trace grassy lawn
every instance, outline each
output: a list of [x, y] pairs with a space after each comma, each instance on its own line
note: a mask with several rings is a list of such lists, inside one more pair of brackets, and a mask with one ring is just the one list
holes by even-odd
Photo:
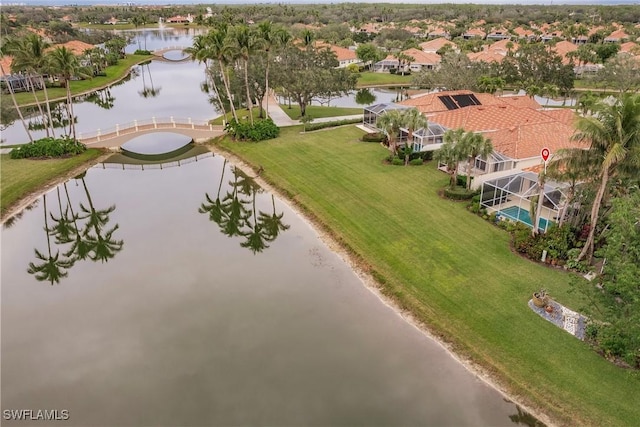
[[11, 159], [9, 154], [4, 154], [0, 155], [0, 186], [1, 190], [0, 205], [2, 216], [11, 205], [32, 192], [33, 192], [50, 181], [63, 175], [69, 171], [101, 155], [102, 151], [95, 149], [89, 149], [80, 155], [74, 157], [63, 159], [38, 160], [20, 159]]
[[347, 247], [381, 284], [382, 291], [427, 324], [432, 331], [449, 342], [457, 353], [479, 364], [508, 390], [564, 425], [635, 426], [640, 418], [640, 376], [617, 367], [600, 357], [585, 344], [540, 317], [526, 306], [532, 292], [544, 286], [557, 301], [579, 310], [582, 303], [577, 293], [569, 293], [570, 274], [528, 261], [510, 252], [508, 233], [467, 212], [465, 204], [441, 199], [435, 192], [447, 183], [448, 177], [431, 163], [421, 167], [386, 166], [381, 162], [388, 152], [378, 144], [358, 142], [362, 132], [353, 126], [301, 135], [299, 127], [283, 128], [279, 138], [257, 144], [238, 144], [224, 139], [219, 145], [254, 165], [262, 165], [264, 178], [281, 189]]
[[[222, 125], [225, 118], [227, 122], [233, 118], [233, 114], [229, 111], [223, 117], [222, 115], [212, 120], [210, 120], [210, 124], [217, 125]], [[236, 109], [236, 113], [238, 117], [239, 121], [249, 121], [249, 113], [248, 109]], [[254, 121], [260, 119], [259, 115], [260, 113], [260, 108], [256, 107], [252, 109]]]
[[[335, 117], [359, 114], [363, 113], [363, 107], [355, 108], [338, 107], [328, 106], [322, 106], [310, 105], [306, 107], [306, 114], [309, 115], [315, 119], [330, 117]], [[294, 120], [300, 119], [300, 106], [292, 104], [290, 109], [287, 104], [281, 104], [281, 107], [290, 118]]]
[[363, 87], [381, 85], [393, 85], [402, 84], [407, 85], [411, 83], [412, 76], [408, 75], [409, 76], [396, 75], [396, 74], [372, 72], [363, 72], [358, 74], [358, 78], [357, 87]]
[[[147, 55], [127, 55], [126, 58], [122, 59], [116, 65], [105, 68], [106, 76], [98, 76], [91, 79], [76, 81], [71, 81], [71, 91], [73, 95], [85, 92], [97, 88], [105, 86], [122, 78], [132, 66], [143, 61], [152, 58]], [[59, 87], [47, 89], [50, 100], [59, 99], [64, 99], [66, 96], [66, 89]], [[32, 93], [28, 92], [16, 93], [16, 99], [19, 105], [34, 103], [35, 101]], [[35, 93], [40, 101], [44, 101], [44, 91], [39, 91]], [[6, 102], [11, 102], [9, 98]]]

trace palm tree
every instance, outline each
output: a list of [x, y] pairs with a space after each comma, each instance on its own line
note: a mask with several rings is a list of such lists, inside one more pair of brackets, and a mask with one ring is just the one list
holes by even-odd
[[249, 230], [242, 234], [247, 239], [239, 245], [242, 247], [251, 249], [254, 254], [260, 252], [269, 247], [267, 244], [267, 240], [268, 234], [265, 233], [263, 229], [263, 223], [258, 220], [255, 202], [257, 191], [258, 193], [258, 188], [253, 188], [251, 192], [252, 194], [252, 201], [253, 223], [248, 216], [246, 223], [249, 229]]
[[[45, 42], [38, 34], [30, 33], [20, 40], [7, 43], [7, 48], [13, 55], [12, 69], [24, 71], [30, 75], [37, 75], [39, 80], [40, 85], [44, 91], [48, 122], [45, 128], [48, 137], [50, 133], [49, 126], [54, 137], [53, 124], [48, 96], [48, 92], [43, 75], [47, 71], [48, 65], [47, 58], [44, 51], [51, 45]], [[41, 116], [45, 117], [42, 108], [35, 91], [35, 85], [30, 84], [36, 104]]]
[[[33, 137], [31, 133], [23, 115], [17, 103], [12, 85], [9, 81], [7, 85], [15, 109], [18, 115], [30, 141], [30, 143], [34, 141]], [[4, 68], [0, 62], [0, 72], [4, 75], [8, 75]], [[0, 53], [2, 53], [1, 49]]]
[[234, 181], [229, 183], [232, 187], [232, 191], [227, 193], [227, 194], [223, 200], [223, 209], [224, 215], [221, 224], [222, 233], [230, 237], [243, 235], [243, 228], [245, 227], [249, 214], [244, 205], [248, 202], [239, 197], [239, 190], [242, 182], [237, 179], [242, 175], [238, 168], [233, 168]]
[[192, 61], [197, 61], [205, 64], [205, 76], [207, 77], [207, 81], [210, 81], [214, 91], [216, 99], [224, 117], [226, 117], [226, 111], [216, 83], [215, 78], [213, 75], [213, 65], [209, 62], [215, 59], [206, 34], [194, 36], [193, 45], [183, 50], [184, 53], [190, 55]]
[[413, 143], [414, 145], [413, 136], [414, 132], [419, 129], [428, 127], [428, 121], [424, 115], [414, 108], [402, 111], [402, 126], [407, 129], [407, 140], [405, 146], [405, 166], [409, 165], [409, 159], [410, 155], [413, 151]]
[[472, 173], [474, 169], [475, 159], [479, 156], [485, 158], [493, 153], [493, 147], [490, 139], [486, 138], [481, 134], [477, 134], [472, 132], [467, 132], [460, 141], [460, 147], [459, 145], [460, 155], [467, 158], [466, 176], [467, 175], [466, 189], [470, 190], [471, 185]]
[[249, 59], [256, 47], [256, 40], [254, 35], [248, 26], [244, 24], [241, 24], [234, 27], [233, 38], [236, 50], [236, 55], [244, 61], [244, 74], [247, 104], [249, 112], [250, 123], [253, 124], [252, 102], [249, 88], [248, 75]]
[[596, 228], [598, 224], [600, 207], [606, 192], [609, 180], [617, 171], [626, 169], [636, 176], [640, 173], [640, 94], [627, 94], [618, 99], [615, 103], [610, 104], [600, 103], [595, 115], [580, 118], [576, 124], [577, 130], [573, 138], [574, 140], [589, 143], [591, 148], [587, 151], [576, 149], [566, 151], [568, 156], [587, 165], [595, 165], [598, 171], [596, 176], [599, 184], [591, 210], [589, 233], [583, 249], [578, 257], [579, 261], [586, 257], [591, 261], [593, 254]]
[[311, 49], [313, 47], [313, 43], [315, 39], [315, 35], [312, 30], [306, 29], [305, 29], [302, 34], [302, 38], [304, 45], [307, 49]]
[[[134, 25], [135, 29], [137, 30], [140, 25], [142, 25], [142, 21], [140, 16], [136, 15], [130, 19], [130, 23]], [[140, 40], [138, 36], [138, 34], [136, 34], [136, 37], [138, 46], [138, 50], [141, 50]]]
[[50, 234], [56, 238], [56, 244], [65, 244], [73, 242], [73, 238], [77, 231], [74, 224], [74, 219], [70, 214], [70, 207], [67, 203], [63, 211], [60, 190], [60, 186], [56, 187], [59, 211], [59, 217], [54, 216], [53, 212], [48, 213], [55, 224], [50, 230]]
[[386, 112], [379, 117], [377, 121], [376, 126], [386, 134], [388, 141], [390, 150], [394, 156], [397, 155], [396, 139], [400, 131], [402, 124], [402, 116], [400, 110], [392, 110]]
[[211, 199], [211, 198], [207, 192], [205, 195], [207, 203], [202, 203], [198, 211], [200, 213], [209, 213], [209, 219], [217, 224], [221, 226], [224, 215], [224, 209], [220, 197], [220, 193], [223, 181], [227, 163], [227, 159], [225, 159], [222, 167], [222, 171], [215, 201]]
[[211, 51], [211, 56], [218, 61], [221, 72], [221, 76], [227, 95], [234, 120], [238, 122], [238, 119], [230, 89], [229, 77], [225, 71], [228, 67], [230, 60], [230, 55], [228, 44], [226, 43], [227, 35], [227, 29], [226, 25], [219, 25], [218, 27], [207, 34], [207, 43]]
[[[269, 92], [269, 75], [271, 59], [271, 53], [274, 46], [277, 42], [276, 32], [273, 27], [271, 21], [265, 21], [259, 24], [258, 29], [260, 40], [263, 48], [266, 54], [265, 83], [265, 92], [268, 100], [270, 95]], [[269, 103], [267, 100], [266, 107], [266, 114], [269, 118]]]
[[446, 131], [444, 135], [444, 142], [441, 148], [435, 151], [434, 155], [434, 159], [440, 163], [445, 165], [447, 172], [450, 176], [450, 187], [454, 188], [457, 181], [457, 174], [459, 162], [462, 158], [459, 148], [459, 143], [462, 139], [464, 135], [464, 131], [461, 127], [460, 129]]
[[67, 98], [66, 96], [67, 107], [70, 119], [70, 125], [72, 137], [76, 140], [75, 117], [73, 111], [73, 104], [70, 87], [70, 79], [75, 76], [82, 78], [90, 78], [91, 76], [83, 66], [79, 62], [78, 58], [69, 50], [63, 46], [57, 48], [50, 53], [50, 64], [52, 72], [58, 75], [66, 88]]
[[52, 255], [50, 236], [50, 231], [47, 220], [47, 214], [46, 193], [43, 197], [44, 215], [45, 228], [47, 239], [47, 248], [48, 252], [46, 255], [35, 249], [34, 249], [37, 259], [44, 262], [37, 265], [32, 262], [29, 263], [28, 273], [35, 275], [36, 280], [41, 281], [49, 281], [52, 285], [55, 283], [59, 283], [60, 279], [68, 276], [68, 272], [64, 270], [71, 268], [75, 261], [61, 258], [58, 251], [55, 255]]

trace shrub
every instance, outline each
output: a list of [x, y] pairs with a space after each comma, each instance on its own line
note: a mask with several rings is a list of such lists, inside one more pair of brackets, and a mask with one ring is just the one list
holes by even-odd
[[466, 182], [467, 178], [466, 175], [457, 175], [457, 179], [456, 184], [458, 186], [467, 188], [466, 187]]
[[378, 142], [378, 143], [382, 142], [386, 140], [386, 135], [380, 132], [376, 133], [367, 133], [362, 136], [361, 140], [365, 142]]
[[255, 121], [253, 125], [249, 122], [239, 122], [234, 119], [227, 123], [225, 130], [235, 139], [244, 141], [249, 140], [254, 142], [276, 138], [279, 134], [280, 130], [278, 126], [274, 124], [271, 119], [259, 120]]
[[61, 138], [46, 137], [13, 149], [10, 154], [12, 159], [33, 158], [41, 158], [60, 157], [80, 154], [86, 150], [86, 146], [78, 141], [66, 136]]
[[152, 53], [152, 52], [148, 50], [138, 49], [133, 53], [136, 55], [151, 55]]
[[351, 124], [362, 123], [361, 117], [356, 119], [348, 119], [336, 121], [325, 122], [311, 123], [306, 126], [306, 131], [313, 131], [321, 129]]
[[445, 197], [455, 200], [469, 200], [473, 198], [473, 197], [477, 195], [477, 191], [466, 191], [466, 189], [452, 188], [447, 187], [444, 191]]
[[395, 74], [397, 73], [397, 69], [395, 68], [390, 68], [389, 70], [390, 74]]
[[399, 165], [404, 165], [404, 160], [399, 157], [393, 157], [390, 164], [398, 166]]
[[409, 164], [413, 166], [418, 166], [423, 164], [424, 163], [422, 158], [416, 158], [409, 161]]

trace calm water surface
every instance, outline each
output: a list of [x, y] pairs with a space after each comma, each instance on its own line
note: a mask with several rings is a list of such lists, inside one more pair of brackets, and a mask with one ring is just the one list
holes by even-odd
[[464, 369], [438, 345], [411, 326], [364, 287], [348, 265], [326, 247], [308, 225], [283, 204], [216, 156], [180, 167], [161, 170], [90, 169], [82, 179], [73, 179], [52, 191], [2, 229], [1, 310], [2, 409], [68, 409], [71, 415], [66, 425], [84, 426], [262, 425], [509, 425], [524, 417], [517, 407]]

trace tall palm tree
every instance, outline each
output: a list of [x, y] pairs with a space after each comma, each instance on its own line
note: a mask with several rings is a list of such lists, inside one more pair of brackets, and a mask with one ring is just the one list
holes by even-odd
[[402, 116], [400, 110], [392, 110], [384, 113], [377, 119], [376, 126], [386, 134], [388, 141], [390, 150], [394, 156], [397, 155], [397, 150], [396, 139], [402, 126]]
[[434, 152], [434, 159], [440, 163], [445, 165], [447, 172], [450, 176], [450, 187], [454, 188], [457, 181], [457, 174], [459, 163], [463, 157], [460, 152], [459, 145], [460, 142], [464, 136], [464, 131], [461, 127], [460, 129], [446, 131], [443, 138], [444, 142], [441, 148]]
[[204, 63], [205, 67], [205, 74], [207, 82], [211, 82], [211, 86], [213, 87], [218, 106], [222, 112], [224, 118], [226, 115], [226, 110], [224, 107], [224, 103], [221, 97], [213, 74], [214, 70], [212, 62], [215, 58], [206, 33], [194, 37], [193, 45], [183, 50], [183, 52], [189, 55], [192, 61], [198, 61], [198, 63]]
[[221, 24], [215, 29], [210, 31], [207, 35], [207, 43], [211, 51], [211, 56], [218, 61], [218, 64], [220, 68], [221, 76], [227, 95], [234, 120], [238, 121], [237, 115], [232, 95], [231, 96], [229, 77], [226, 71], [230, 62], [230, 50], [227, 41], [227, 26]]
[[[21, 111], [16, 100], [14, 91], [11, 83], [9, 82], [7, 85], [14, 107], [18, 115], [30, 141], [33, 142], [34, 140], [29, 128]], [[0, 62], [0, 72], [4, 75], [8, 75], [8, 74]], [[1, 49], [0, 53], [2, 53]]]
[[[269, 90], [269, 75], [272, 49], [277, 42], [276, 32], [273, 27], [271, 21], [265, 21], [259, 24], [258, 29], [260, 39], [262, 47], [266, 55], [265, 80], [265, 92], [268, 100], [270, 95]], [[266, 107], [266, 114], [269, 118], [269, 103], [267, 100]]]
[[[47, 88], [44, 79], [43, 74], [47, 72], [48, 67], [48, 63], [45, 51], [50, 45], [44, 41], [41, 37], [34, 33], [30, 33], [23, 38], [19, 40], [10, 41], [7, 45], [7, 49], [13, 54], [12, 68], [19, 71], [23, 71], [32, 76], [37, 76], [40, 85], [43, 89], [47, 111], [47, 124], [45, 128], [48, 137], [50, 134], [49, 127], [55, 138]], [[30, 84], [35, 101], [41, 117], [45, 117], [39, 100], [35, 91], [35, 85]]]
[[606, 192], [609, 180], [619, 169], [628, 169], [637, 176], [640, 172], [640, 94], [627, 94], [620, 97], [615, 103], [609, 104], [601, 103], [594, 116], [583, 117], [578, 120], [576, 124], [577, 131], [573, 139], [591, 144], [587, 154], [572, 150], [568, 154], [591, 164], [596, 163], [598, 171], [597, 178], [600, 181], [592, 207], [589, 233], [583, 249], [578, 257], [578, 261], [586, 258], [591, 260], [594, 248], [595, 235], [601, 204]]
[[64, 270], [73, 267], [75, 261], [67, 259], [61, 258], [58, 251], [54, 256], [52, 253], [50, 238], [50, 230], [48, 226], [47, 215], [46, 193], [43, 197], [45, 231], [47, 238], [47, 254], [42, 253], [34, 248], [37, 260], [44, 261], [40, 264], [29, 263], [28, 273], [33, 274], [38, 281], [49, 281], [52, 285], [59, 282], [61, 278], [68, 277], [68, 273]]
[[461, 156], [466, 156], [467, 160], [466, 173], [467, 177], [466, 186], [467, 190], [470, 190], [472, 177], [475, 178], [474, 167], [475, 159], [479, 156], [486, 158], [493, 153], [493, 146], [490, 139], [486, 138], [481, 134], [477, 134], [472, 132], [468, 132], [461, 138], [459, 148]]
[[409, 165], [409, 159], [410, 155], [413, 151], [413, 143], [414, 145], [413, 136], [414, 132], [419, 129], [428, 127], [428, 121], [424, 115], [414, 108], [413, 108], [402, 111], [402, 126], [406, 129], [408, 134], [407, 137], [405, 155], [405, 166]]
[[[135, 15], [130, 19], [130, 23], [133, 24], [137, 32], [138, 27], [143, 24], [142, 23], [141, 17], [137, 15]], [[138, 46], [138, 50], [141, 50], [140, 39], [138, 34], [136, 34], [136, 37]]]
[[71, 95], [70, 82], [72, 77], [88, 78], [92, 77], [80, 63], [77, 57], [69, 50], [65, 46], [55, 48], [49, 55], [51, 69], [53, 73], [57, 74], [66, 88], [66, 97], [67, 107], [70, 119], [70, 125], [72, 137], [76, 139], [75, 117], [73, 110], [73, 103]]
[[246, 93], [247, 105], [249, 112], [250, 123], [253, 124], [252, 102], [249, 87], [248, 76], [249, 60], [256, 47], [256, 39], [250, 28], [244, 24], [239, 24], [233, 28], [233, 40], [235, 44], [236, 52], [237, 57], [242, 59], [244, 67], [244, 76]]

